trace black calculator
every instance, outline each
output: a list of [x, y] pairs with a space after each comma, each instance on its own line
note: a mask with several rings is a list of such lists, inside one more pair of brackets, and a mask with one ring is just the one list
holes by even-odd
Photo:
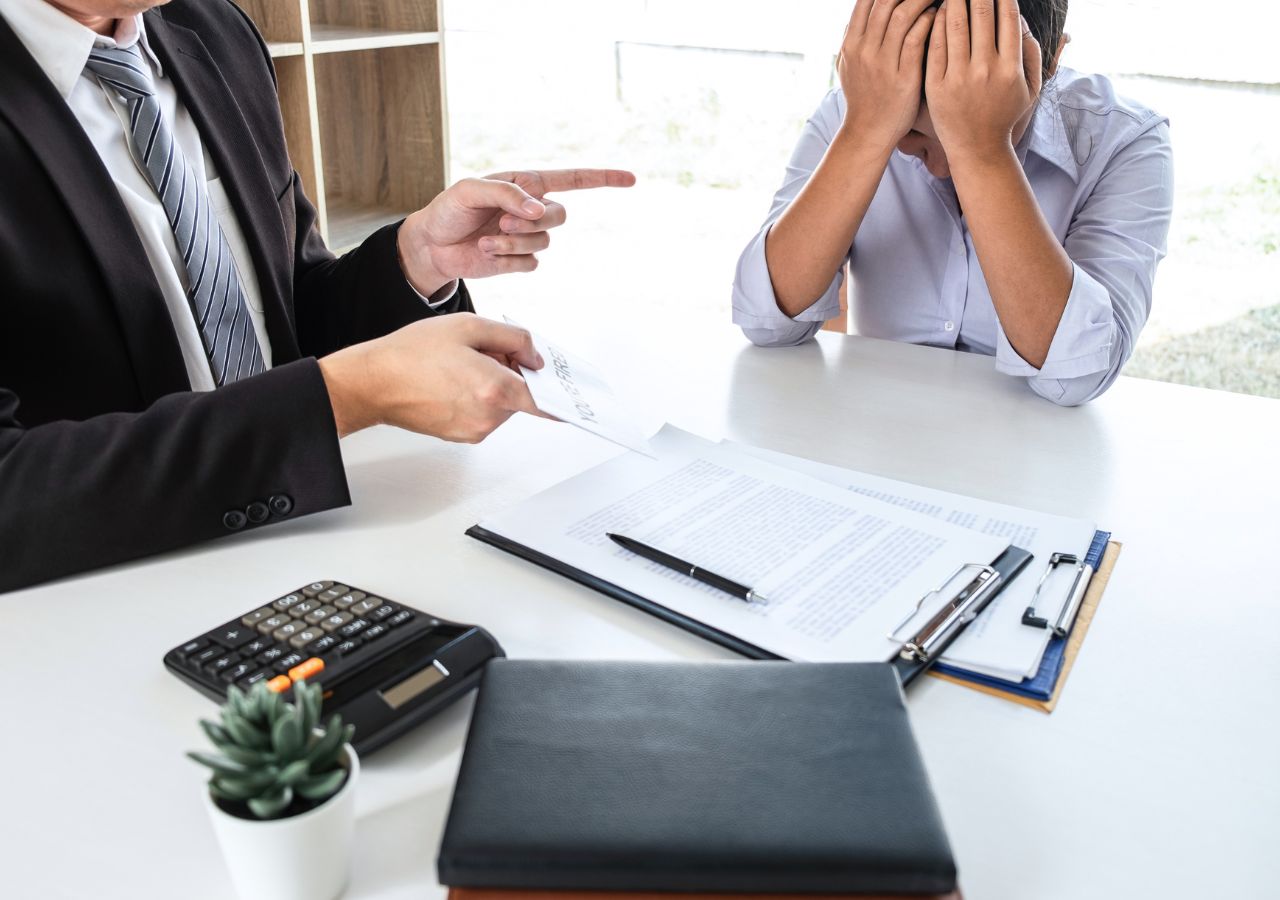
[[421, 723], [477, 685], [487, 660], [505, 655], [497, 641], [481, 627], [443, 620], [380, 595], [334, 581], [317, 581], [272, 601], [169, 651], [163, 659], [167, 669], [198, 690], [221, 703], [232, 684], [245, 689], [264, 681], [270, 689], [288, 695], [294, 683], [306, 679], [324, 686], [322, 714], [341, 713], [345, 722], [355, 725], [354, 747], [365, 755]]

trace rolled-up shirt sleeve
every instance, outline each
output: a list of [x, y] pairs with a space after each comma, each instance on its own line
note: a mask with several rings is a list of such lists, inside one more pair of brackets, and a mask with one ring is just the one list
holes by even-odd
[[1096, 186], [1072, 221], [1063, 245], [1075, 268], [1071, 291], [1043, 366], [1038, 370], [1023, 360], [1009, 342], [1002, 328], [998, 328], [996, 349], [997, 369], [1007, 374], [1025, 377], [1034, 392], [1062, 406], [1078, 405], [1100, 396], [1115, 381], [1134, 349], [1135, 342], [1150, 313], [1157, 265], [1166, 253], [1173, 201], [1172, 154], [1167, 120], [1154, 116], [1133, 140], [1111, 158]]
[[798, 344], [812, 337], [825, 322], [840, 315], [839, 290], [843, 277], [843, 266], [835, 273], [827, 290], [809, 307], [793, 318], [786, 315], [778, 306], [766, 257], [766, 241], [771, 228], [801, 191], [823, 158], [844, 117], [844, 97], [838, 89], [830, 92], [805, 126], [789, 163], [783, 185], [775, 195], [769, 214], [763, 226], [748, 244], [738, 261], [733, 288], [732, 303], [732, 319], [753, 343], [763, 346], [784, 346]]

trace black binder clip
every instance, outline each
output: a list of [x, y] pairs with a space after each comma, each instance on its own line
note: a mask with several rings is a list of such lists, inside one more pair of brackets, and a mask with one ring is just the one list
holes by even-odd
[[1050, 628], [1050, 623], [1047, 618], [1037, 615], [1036, 608], [1043, 586], [1056, 568], [1063, 564], [1077, 566], [1076, 575], [1064, 607], [1054, 628], [1055, 635], [1063, 637], [1070, 628], [1070, 620], [1074, 619], [1075, 609], [1078, 603], [1076, 596], [1080, 591], [1082, 577], [1086, 567], [1082, 560], [1074, 554], [1064, 553], [1053, 553], [1048, 564], [1038, 583], [1030, 605], [1025, 610], [1022, 617], [1022, 624], [1041, 629]]

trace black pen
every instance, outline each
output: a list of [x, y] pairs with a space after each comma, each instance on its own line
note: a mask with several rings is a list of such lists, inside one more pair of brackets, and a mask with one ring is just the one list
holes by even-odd
[[720, 575], [710, 572], [691, 563], [630, 538], [607, 532], [607, 537], [617, 544], [639, 556], [686, 575], [700, 582], [730, 594], [746, 602], [767, 605], [768, 601], [753, 589]]

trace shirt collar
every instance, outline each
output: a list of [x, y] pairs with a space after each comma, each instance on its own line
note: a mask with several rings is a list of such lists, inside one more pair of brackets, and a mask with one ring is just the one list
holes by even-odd
[[1027, 132], [1017, 147], [1019, 158], [1025, 163], [1026, 153], [1033, 153], [1061, 170], [1076, 183], [1079, 179], [1080, 169], [1072, 144], [1072, 140], [1061, 114], [1061, 109], [1051, 92], [1042, 93]]
[[77, 22], [44, 0], [0, 0], [0, 13], [64, 99], [68, 99], [84, 71], [90, 52], [95, 45], [111, 47], [128, 47], [137, 44], [159, 74], [159, 62], [149, 45], [142, 14], [118, 21], [114, 37], [103, 37]]

